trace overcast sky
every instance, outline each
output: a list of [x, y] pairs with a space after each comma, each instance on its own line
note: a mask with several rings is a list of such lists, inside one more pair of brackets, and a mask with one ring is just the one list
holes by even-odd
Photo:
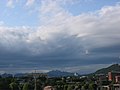
[[59, 70], [72, 72], [85, 73], [93, 72], [101, 68], [106, 67], [114, 63], [120, 63], [120, 4], [119, 0], [61, 0], [1, 0], [0, 3], [0, 61], [0, 72], [2, 73], [7, 72], [11, 73], [18, 72], [30, 72], [36, 69], [41, 72], [46, 72], [50, 70]]

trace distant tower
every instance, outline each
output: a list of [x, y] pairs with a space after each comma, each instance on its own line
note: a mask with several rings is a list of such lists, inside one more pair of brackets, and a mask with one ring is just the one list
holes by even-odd
[[35, 73], [33, 75], [35, 81], [35, 85], [34, 90], [37, 90], [37, 85], [36, 74], [36, 70], [35, 68]]

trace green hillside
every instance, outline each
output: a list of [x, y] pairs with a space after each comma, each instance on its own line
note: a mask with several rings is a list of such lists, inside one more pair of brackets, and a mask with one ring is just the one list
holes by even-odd
[[116, 71], [120, 72], [120, 65], [118, 64], [114, 64], [110, 66], [109, 67], [97, 70], [94, 74], [106, 74], [111, 71]]

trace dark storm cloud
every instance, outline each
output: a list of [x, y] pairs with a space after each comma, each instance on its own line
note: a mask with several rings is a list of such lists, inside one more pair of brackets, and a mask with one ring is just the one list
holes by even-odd
[[[47, 24], [44, 24], [39, 27], [31, 29], [28, 27], [21, 27], [11, 28], [4, 26], [0, 26], [0, 67], [3, 69], [16, 68], [16, 71], [21, 68], [22, 69], [32, 69], [35, 67], [42, 70], [58, 69], [68, 68], [66, 67], [71, 67], [71, 72], [72, 71], [80, 71], [74, 66], [78, 67], [84, 65], [88, 65], [91, 69], [90, 65], [97, 65], [104, 66], [101, 64], [106, 64], [108, 65], [115, 62], [119, 62], [120, 44], [120, 40], [119, 42], [120, 36], [120, 24], [119, 26], [120, 20], [120, 5], [114, 5], [116, 6], [111, 6], [105, 7], [98, 11], [92, 13], [81, 14], [77, 16], [74, 16], [69, 13], [58, 7], [53, 11], [52, 12], [53, 16], [48, 18], [50, 18], [50, 19]], [[48, 8], [47, 13], [50, 12]], [[58, 3], [54, 3], [56, 7], [56, 5]], [[44, 14], [46, 13], [45, 11]]]

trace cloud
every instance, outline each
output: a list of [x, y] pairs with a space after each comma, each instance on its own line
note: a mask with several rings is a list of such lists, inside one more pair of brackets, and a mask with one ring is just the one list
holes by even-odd
[[32, 6], [30, 5], [34, 4], [35, 0], [27, 0], [26, 5], [27, 6]]
[[56, 1], [58, 0], [43, 0], [41, 1], [40, 14], [40, 19], [43, 25], [44, 24], [56, 24], [53, 22], [57, 22], [57, 25], [60, 21], [60, 23], [64, 22], [64, 20], [68, 17], [68, 13], [62, 8], [61, 4], [61, 0]]
[[77, 72], [81, 74], [86, 74], [97, 71], [98, 70], [104, 67], [105, 68], [111, 65], [112, 64], [93, 64], [89, 65], [85, 65], [81, 66], [67, 67], [63, 69], [66, 71], [73, 72]]
[[[63, 3], [58, 3], [58, 1], [56, 0], [45, 0], [41, 2], [40, 11], [39, 9], [40, 18], [41, 22], [39, 27], [34, 28], [26, 27], [12, 27], [12, 28], [5, 26], [0, 26], [0, 52], [1, 56], [0, 57], [1, 58], [0, 62], [4, 65], [9, 64], [7, 63], [12, 63], [19, 66], [20, 65], [24, 67], [24, 68], [28, 68], [36, 66], [40, 68], [42, 68], [47, 67], [44, 69], [48, 70], [51, 66], [51, 69], [55, 68], [66, 67], [70, 67], [74, 69], [73, 71], [77, 71], [79, 69], [77, 68], [73, 68], [74, 66], [95, 64], [95, 66], [100, 64], [110, 64], [114, 62], [119, 62], [119, 58], [116, 56], [119, 56], [119, 52], [120, 52], [118, 48], [120, 44], [119, 40], [120, 38], [119, 33], [120, 35], [120, 5], [118, 4], [114, 6], [106, 6], [99, 10], [94, 12], [84, 13], [75, 16], [73, 15], [62, 7]], [[113, 49], [118, 51], [113, 51]], [[10, 62], [5, 62], [7, 60]], [[118, 46], [115, 48], [113, 47]], [[111, 52], [106, 52], [109, 51]], [[6, 56], [8, 57], [3, 57]]]
[[13, 2], [13, 0], [8, 0], [7, 5], [7, 7], [13, 8], [14, 7]]
[[[95, 12], [88, 13], [77, 15], [79, 16], [74, 16], [69, 12], [65, 11], [57, 2], [51, 3], [53, 2], [46, 3], [48, 4], [47, 6], [45, 1], [43, 5], [41, 8], [41, 13], [42, 13], [44, 17], [40, 17], [44, 20], [44, 22], [51, 25], [55, 25], [55, 26], [59, 25], [58, 27], [64, 28], [61, 31], [65, 29], [67, 33], [68, 31], [70, 35], [72, 35], [85, 36], [84, 38], [87, 38], [86, 40], [84, 39], [84, 42], [89, 44], [89, 46], [86, 45], [85, 47], [88, 48], [97, 47], [101, 47], [107, 45], [115, 44], [116, 43], [120, 43], [116, 40], [110, 40], [112, 39], [119, 38], [119, 35], [116, 33], [119, 33], [119, 27], [118, 23], [120, 22], [119, 18], [118, 20], [120, 14], [119, 11], [120, 6], [118, 4], [115, 6], [110, 6], [104, 7], [100, 10]], [[50, 15], [48, 14], [51, 13]], [[44, 18], [46, 19], [43, 19]], [[112, 18], [114, 19], [111, 19]], [[92, 42], [89, 42], [90, 41]]]

